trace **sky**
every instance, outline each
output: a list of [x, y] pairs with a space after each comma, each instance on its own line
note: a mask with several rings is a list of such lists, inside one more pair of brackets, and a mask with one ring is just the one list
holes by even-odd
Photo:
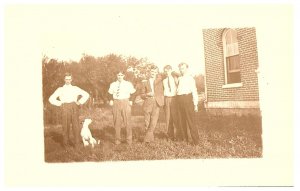
[[121, 5], [117, 6], [110, 6], [82, 7], [78, 6], [58, 7], [50, 7], [45, 13], [39, 14], [45, 21], [41, 38], [42, 42], [42, 53], [51, 58], [56, 58], [60, 60], [73, 60], [77, 61], [81, 58], [83, 53], [97, 57], [104, 56], [111, 53], [119, 54], [125, 56], [133, 56], [137, 58], [145, 58], [154, 63], [160, 68], [168, 64], [176, 68], [180, 62], [185, 62], [189, 64], [193, 74], [204, 72], [204, 58], [202, 36], [201, 20], [195, 20], [197, 15], [197, 9], [188, 9], [178, 6], [132, 6]]

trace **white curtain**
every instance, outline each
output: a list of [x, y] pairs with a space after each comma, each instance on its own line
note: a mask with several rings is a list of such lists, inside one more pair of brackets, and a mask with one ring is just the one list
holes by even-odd
[[234, 43], [226, 44], [226, 54], [227, 52], [226, 56], [228, 57], [232, 56], [237, 55], [239, 54], [238, 45], [237, 41], [236, 43]]

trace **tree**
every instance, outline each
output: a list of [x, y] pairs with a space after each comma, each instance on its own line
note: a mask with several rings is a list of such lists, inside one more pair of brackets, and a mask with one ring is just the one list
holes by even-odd
[[137, 87], [139, 87], [142, 80], [146, 79], [148, 77], [150, 69], [154, 64], [148, 61], [147, 58], [143, 58], [139, 59], [131, 56], [126, 58], [120, 55], [112, 54], [107, 55], [102, 57], [95, 57], [84, 53], [79, 62], [71, 61], [59, 61], [56, 59], [50, 59], [45, 55], [42, 60], [43, 88], [43, 94], [44, 104], [48, 99], [49, 97], [58, 87], [63, 85], [64, 81], [64, 74], [69, 71], [73, 76], [73, 84], [82, 88], [90, 93], [92, 98], [106, 102], [108, 99], [108, 90], [111, 83], [116, 80], [116, 73], [121, 70], [125, 71], [126, 75], [126, 80], [130, 81]]

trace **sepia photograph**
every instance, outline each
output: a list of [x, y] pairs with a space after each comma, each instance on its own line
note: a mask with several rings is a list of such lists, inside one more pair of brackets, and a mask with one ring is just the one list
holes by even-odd
[[[6, 182], [10, 185], [47, 185], [100, 186], [115, 185], [114, 179], [120, 179], [120, 185], [227, 186], [293, 186], [293, 162], [292, 84], [293, 48], [292, 44], [293, 10], [291, 5], [257, 5], [226, 4], [222, 5], [192, 4], [102, 4], [6, 5], [5, 10], [5, 55], [6, 93], [5, 142]], [[89, 177], [81, 182], [82, 173]], [[34, 177], [39, 177], [39, 183], [34, 183]], [[15, 177], [16, 172], [24, 178]], [[26, 175], [33, 170], [31, 175]]]
[[[42, 61], [43, 77], [43, 89], [45, 158], [45, 162], [61, 162], [131, 160], [152, 160], [206, 158], [251, 158], [262, 157], [262, 136], [261, 117], [259, 103], [259, 86], [258, 81], [259, 67], [255, 27], [247, 28], [228, 28], [202, 29], [203, 37], [204, 55], [199, 54], [190, 57], [204, 57], [204, 63], [195, 63], [192, 72], [187, 62], [169, 63], [154, 63], [148, 58], [140, 58], [133, 55], [126, 56], [115, 53], [97, 57], [92, 55], [83, 54], [79, 61], [67, 61], [49, 57], [45, 54]], [[170, 29], [162, 26], [158, 30], [164, 31]], [[192, 46], [201, 46], [196, 40]], [[156, 57], [165, 57], [168, 55], [162, 54]], [[204, 73], [201, 73], [201, 67], [204, 67]], [[113, 27], [109, 25], [105, 28]]]

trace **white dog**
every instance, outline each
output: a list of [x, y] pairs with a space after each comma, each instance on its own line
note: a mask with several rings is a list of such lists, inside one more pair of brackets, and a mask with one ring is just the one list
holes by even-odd
[[81, 135], [84, 146], [88, 146], [90, 143], [93, 149], [96, 144], [100, 144], [100, 140], [96, 141], [96, 139], [92, 137], [92, 136], [91, 132], [89, 128], [89, 124], [91, 124], [92, 120], [90, 119], [85, 119], [83, 122], [83, 126], [81, 130]]

